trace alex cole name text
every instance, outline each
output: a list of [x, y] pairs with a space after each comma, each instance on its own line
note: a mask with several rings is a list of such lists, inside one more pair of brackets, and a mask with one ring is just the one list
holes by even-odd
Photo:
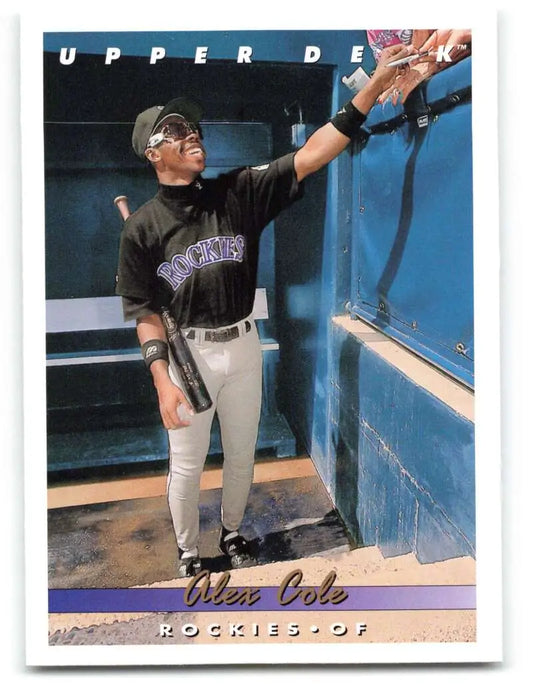
[[[252, 606], [261, 599], [261, 589], [252, 587], [236, 588], [228, 588], [231, 578], [230, 572], [224, 572], [212, 587], [208, 571], [203, 571], [191, 579], [184, 593], [184, 602], [187, 606], [192, 607], [199, 603], [205, 603], [233, 605]], [[301, 570], [297, 569], [288, 573], [279, 586], [277, 592], [277, 600], [280, 606], [288, 606], [297, 600], [308, 606], [316, 602], [322, 605], [329, 603], [336, 605], [341, 603], [348, 598], [348, 593], [341, 587], [333, 588], [337, 573], [333, 571], [329, 572], [318, 587], [300, 586], [303, 579], [303, 574]]]

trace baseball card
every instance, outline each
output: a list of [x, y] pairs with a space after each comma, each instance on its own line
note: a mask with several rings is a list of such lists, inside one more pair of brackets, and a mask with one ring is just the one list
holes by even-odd
[[497, 20], [490, 13], [421, 8], [410, 3], [391, 13], [348, 5], [337, 13], [282, 11], [262, 20], [240, 12], [179, 13], [163, 22], [156, 11], [79, 18], [75, 12], [34, 14], [21, 19], [24, 300], [24, 329], [27, 664], [31, 666], [367, 665], [501, 662], [501, 603], [498, 286], [498, 190], [496, 108], [486, 109]]

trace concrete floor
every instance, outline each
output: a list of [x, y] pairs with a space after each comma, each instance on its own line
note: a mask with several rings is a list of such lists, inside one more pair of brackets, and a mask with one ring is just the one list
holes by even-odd
[[[122, 588], [170, 580], [176, 578], [176, 544], [165, 495], [152, 496], [59, 507], [49, 510], [48, 521], [49, 561], [49, 588]], [[272, 468], [272, 480], [267, 479], [253, 484], [245, 518], [241, 531], [253, 544], [259, 565], [300, 559], [315, 555], [350, 550], [351, 543], [314, 468], [307, 466], [300, 477], [278, 479], [275, 474], [284, 461], [277, 461]], [[213, 487], [201, 490], [200, 507], [200, 526], [201, 530], [200, 553], [206, 568], [218, 573], [229, 568], [228, 561], [217, 549], [221, 489]], [[268, 464], [262, 464], [262, 472], [268, 472]]]

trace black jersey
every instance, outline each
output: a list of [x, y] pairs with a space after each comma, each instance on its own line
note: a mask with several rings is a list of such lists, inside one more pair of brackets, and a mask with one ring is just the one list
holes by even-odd
[[116, 292], [123, 297], [124, 319], [129, 320], [158, 312], [163, 305], [169, 307], [180, 327], [217, 327], [230, 325], [248, 316], [252, 311], [255, 294], [260, 234], [266, 225], [281, 211], [302, 195], [302, 186], [297, 183], [292, 152], [266, 165], [239, 169], [212, 179], [197, 178], [192, 184], [185, 186], [159, 185], [158, 194], [127, 219], [121, 236]]

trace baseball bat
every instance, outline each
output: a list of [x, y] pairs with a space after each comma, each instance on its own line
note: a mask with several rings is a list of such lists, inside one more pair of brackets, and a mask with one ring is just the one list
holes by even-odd
[[204, 412], [212, 406], [212, 401], [190, 349], [186, 339], [168, 309], [163, 307], [160, 312], [166, 332], [168, 345], [180, 376], [183, 388], [191, 405], [196, 413]]
[[129, 217], [130, 213], [128, 201], [128, 197], [124, 195], [119, 195], [114, 199], [114, 203], [117, 207], [124, 221]]
[[[186, 339], [168, 309], [162, 306], [160, 313], [166, 333], [168, 345], [180, 377], [183, 389], [192, 407], [196, 413], [204, 412], [212, 406], [212, 401]], [[128, 199], [125, 195], [115, 197], [114, 201], [124, 221], [128, 218], [130, 214]]]

